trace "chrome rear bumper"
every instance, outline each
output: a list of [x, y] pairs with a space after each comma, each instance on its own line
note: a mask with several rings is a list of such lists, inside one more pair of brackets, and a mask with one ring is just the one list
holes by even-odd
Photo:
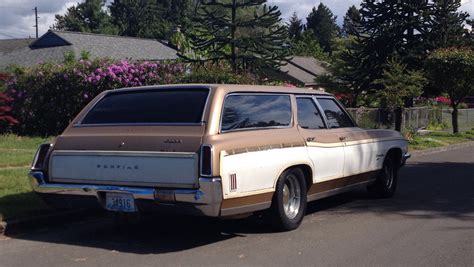
[[157, 204], [177, 205], [181, 204], [185, 204], [192, 207], [196, 212], [202, 215], [215, 217], [220, 215], [220, 209], [222, 201], [222, 187], [220, 178], [199, 178], [199, 189], [166, 189], [105, 185], [75, 184], [53, 183], [47, 183], [44, 178], [44, 173], [40, 171], [30, 171], [29, 175], [30, 181], [34, 191], [41, 194], [73, 195], [76, 196], [93, 196], [97, 198], [100, 204], [104, 207], [104, 203], [105, 193], [110, 192], [126, 193], [133, 195], [134, 199], [138, 201], [151, 201]]

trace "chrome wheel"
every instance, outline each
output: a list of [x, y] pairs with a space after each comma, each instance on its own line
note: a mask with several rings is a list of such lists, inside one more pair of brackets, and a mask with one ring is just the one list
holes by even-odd
[[294, 219], [298, 215], [301, 204], [301, 187], [298, 178], [293, 174], [288, 175], [283, 188], [283, 208], [286, 215], [288, 219]]
[[390, 160], [385, 163], [384, 174], [385, 182], [385, 186], [388, 190], [389, 189], [392, 187], [394, 181], [393, 168], [393, 164], [391, 160]]

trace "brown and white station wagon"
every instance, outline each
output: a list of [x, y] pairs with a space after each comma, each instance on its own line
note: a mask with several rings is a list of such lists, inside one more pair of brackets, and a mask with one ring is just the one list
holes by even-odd
[[283, 87], [244, 85], [175, 85], [129, 88], [103, 92], [87, 105], [53, 143], [41, 145], [35, 157], [30, 174], [33, 187], [52, 206], [87, 206], [92, 203], [114, 212], [170, 211], [217, 217], [232, 216], [270, 209], [273, 223], [283, 230], [290, 230], [299, 226], [304, 216], [307, 202], [344, 192], [362, 186], [383, 197], [391, 197], [396, 189], [398, 171], [408, 157], [407, 142], [400, 133], [389, 130], [366, 130], [358, 127], [334, 96], [321, 91]]

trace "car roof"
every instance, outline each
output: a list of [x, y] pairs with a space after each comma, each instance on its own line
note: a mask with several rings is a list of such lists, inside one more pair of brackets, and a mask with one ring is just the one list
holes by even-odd
[[304, 88], [300, 88], [287, 86], [275, 86], [253, 85], [219, 84], [175, 84], [171, 85], [159, 85], [145, 86], [124, 88], [112, 90], [109, 90], [109, 92], [120, 92], [140, 90], [155, 89], [178, 89], [201, 88], [208, 88], [214, 91], [218, 90], [222, 90], [226, 93], [243, 92], [251, 92], [274, 93], [282, 93], [305, 94], [330, 95], [332, 95], [321, 90], [316, 90]]

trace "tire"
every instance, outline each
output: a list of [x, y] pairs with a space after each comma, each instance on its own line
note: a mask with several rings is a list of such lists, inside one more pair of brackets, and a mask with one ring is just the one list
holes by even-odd
[[302, 221], [306, 212], [307, 200], [307, 189], [306, 184], [302, 170], [298, 168], [293, 168], [285, 171], [281, 174], [277, 182], [270, 212], [271, 212], [271, 222], [278, 231], [289, 231], [298, 228]]
[[384, 160], [383, 167], [376, 179], [375, 183], [368, 187], [369, 192], [370, 192], [381, 198], [389, 198], [393, 196], [395, 192], [397, 187], [398, 173], [398, 165], [393, 154], [389, 154]]

